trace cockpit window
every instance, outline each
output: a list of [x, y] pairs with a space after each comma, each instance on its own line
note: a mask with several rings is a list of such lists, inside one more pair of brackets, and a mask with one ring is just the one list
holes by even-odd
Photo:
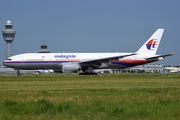
[[13, 59], [5, 59], [11, 61]]

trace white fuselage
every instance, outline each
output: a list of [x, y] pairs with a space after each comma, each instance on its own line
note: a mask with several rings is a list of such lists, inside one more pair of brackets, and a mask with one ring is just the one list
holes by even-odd
[[[109, 57], [118, 56], [129, 54], [132, 54], [130, 53], [28, 53], [24, 54], [21, 54], [10, 57], [9, 59], [3, 62], [4, 65], [18, 69], [60, 69], [62, 63], [78, 63], [84, 61], [92, 60], [97, 59]], [[151, 62], [155, 62], [153, 61], [148, 61], [142, 58], [146, 56], [137, 55], [133, 55], [135, 56], [131, 56], [123, 58], [117, 61], [112, 60], [107, 63], [103, 63], [107, 65], [104, 65], [98, 66], [99, 68], [104, 69], [104, 68], [109, 69], [117, 69], [135, 66], [138, 65], [145, 64]]]

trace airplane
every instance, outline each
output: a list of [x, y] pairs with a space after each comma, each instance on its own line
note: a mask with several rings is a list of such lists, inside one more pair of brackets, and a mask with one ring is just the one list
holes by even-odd
[[5, 66], [17, 69], [17, 75], [21, 75], [19, 71], [20, 69], [31, 70], [49, 69], [53, 69], [55, 73], [77, 73], [79, 70], [79, 75], [92, 75], [96, 73], [91, 72], [95, 69], [122, 69], [139, 65], [141, 65], [161, 60], [168, 56], [174, 55], [175, 54], [156, 55], [157, 50], [161, 40], [162, 35], [164, 31], [164, 29], [157, 29], [155, 33], [147, 40], [137, 52], [131, 53], [117, 53], [119, 52], [113, 53], [28, 53], [12, 56], [5, 60], [3, 63]]

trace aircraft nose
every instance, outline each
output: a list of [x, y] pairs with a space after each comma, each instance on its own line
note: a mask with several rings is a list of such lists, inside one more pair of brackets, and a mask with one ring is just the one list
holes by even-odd
[[7, 62], [5, 61], [3, 61], [3, 65], [6, 66], [7, 66]]
[[3, 65], [6, 66], [8, 66], [8, 62], [12, 60], [10, 59], [5, 59], [7, 60], [3, 61]]

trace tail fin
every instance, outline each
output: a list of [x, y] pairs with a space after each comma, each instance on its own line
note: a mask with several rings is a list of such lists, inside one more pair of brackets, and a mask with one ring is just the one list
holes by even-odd
[[137, 52], [138, 53], [148, 54], [155, 55], [157, 51], [158, 47], [160, 43], [161, 38], [164, 31], [164, 29], [158, 29], [145, 43]]

